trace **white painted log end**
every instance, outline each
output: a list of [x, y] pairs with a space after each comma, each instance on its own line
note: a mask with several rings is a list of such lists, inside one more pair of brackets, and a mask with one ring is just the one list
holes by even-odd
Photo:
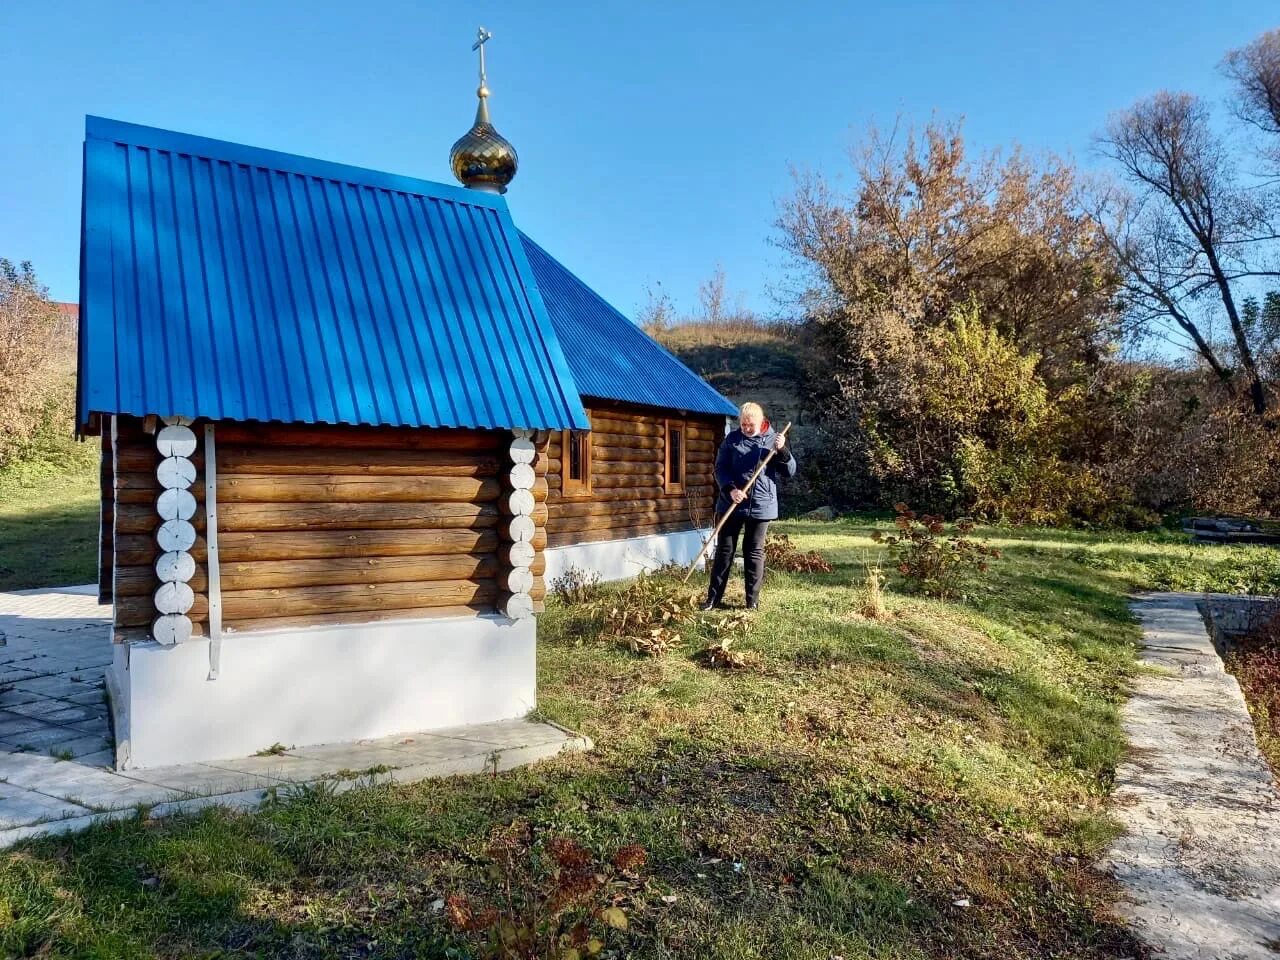
[[536, 457], [537, 449], [532, 439], [517, 437], [510, 446], [510, 457], [515, 464], [531, 464]]
[[152, 636], [159, 643], [166, 646], [170, 646], [185, 642], [191, 638], [193, 631], [193, 626], [190, 618], [182, 614], [167, 614], [159, 617], [154, 621], [152, 628]]
[[526, 489], [518, 489], [511, 492], [507, 498], [506, 504], [511, 516], [531, 516], [534, 512], [536, 505], [534, 497], [531, 491]]
[[503, 614], [513, 620], [523, 619], [533, 616], [534, 610], [534, 602], [529, 593], [515, 593], [507, 597], [503, 606]]
[[189, 426], [172, 425], [163, 427], [156, 436], [156, 446], [161, 455], [165, 457], [190, 457], [197, 447], [197, 438]]
[[510, 544], [509, 551], [509, 563], [514, 567], [530, 567], [533, 563], [536, 555], [536, 551], [531, 541], [521, 541]]
[[170, 488], [164, 490], [157, 499], [157, 512], [162, 520], [190, 520], [195, 514], [197, 507], [197, 503], [193, 494], [187, 489]]
[[507, 571], [499, 580], [504, 581], [504, 588], [514, 594], [531, 593], [534, 583], [534, 577], [529, 567], [517, 566]]
[[187, 583], [194, 575], [196, 567], [194, 558], [188, 553], [180, 551], [164, 552], [156, 561], [155, 568], [158, 578], [162, 583], [175, 582]]
[[196, 532], [193, 526], [188, 520], [164, 520], [156, 534], [157, 543], [163, 552], [187, 551], [194, 545], [196, 538]]
[[516, 516], [511, 519], [508, 525], [508, 537], [514, 543], [533, 541], [536, 531], [535, 524], [531, 516]]
[[194, 483], [196, 478], [196, 469], [193, 463], [185, 457], [175, 456], [163, 459], [157, 468], [157, 479], [163, 489], [186, 489]]
[[185, 614], [189, 612], [194, 604], [194, 594], [190, 586], [184, 582], [168, 582], [162, 584], [155, 592], [154, 596], [155, 608], [159, 614]]
[[516, 490], [530, 490], [534, 485], [536, 478], [534, 468], [529, 463], [514, 463], [510, 475], [510, 485]]

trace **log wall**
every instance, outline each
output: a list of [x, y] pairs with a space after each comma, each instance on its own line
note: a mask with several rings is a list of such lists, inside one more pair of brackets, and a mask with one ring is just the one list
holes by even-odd
[[[547, 545], [553, 547], [692, 529], [712, 525], [715, 500], [714, 461], [724, 434], [724, 416], [670, 414], [622, 405], [590, 402], [587, 409], [591, 422], [591, 489], [589, 495], [562, 496], [562, 439], [560, 433], [552, 433], [547, 447], [548, 525]], [[684, 487], [682, 493], [666, 493], [666, 420], [685, 423], [686, 458]]]
[[[154, 565], [161, 552], [155, 537], [161, 522], [156, 505], [162, 489], [155, 473], [161, 461], [154, 434], [145, 432], [143, 419], [119, 415], [116, 419], [113, 465], [110, 478], [113, 525], [111, 575], [111, 592], [114, 605], [114, 639], [118, 642], [148, 639], [157, 613], [154, 595], [160, 584]], [[208, 608], [204, 500], [204, 461], [202, 444], [190, 458], [198, 472], [191, 492], [198, 503], [192, 522], [198, 536], [190, 552], [196, 561], [196, 574], [190, 582], [195, 602], [188, 614], [193, 624], [193, 636], [208, 635]], [[104, 502], [104, 519], [109, 510]]]
[[499, 431], [261, 425], [226, 423], [216, 426], [221, 588], [224, 628], [241, 630], [492, 611], [498, 599], [503, 517], [499, 501], [510, 433]]

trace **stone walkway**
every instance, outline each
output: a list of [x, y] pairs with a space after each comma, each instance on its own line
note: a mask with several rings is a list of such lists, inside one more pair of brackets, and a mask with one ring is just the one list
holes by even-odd
[[565, 751], [591, 749], [591, 740], [551, 724], [523, 719], [426, 732], [411, 732], [374, 740], [298, 747], [277, 754], [116, 773], [103, 682], [104, 671], [112, 656], [109, 628], [110, 607], [98, 605], [94, 586], [0, 593], [0, 848], [30, 836], [82, 829], [97, 819], [130, 816], [142, 805], [155, 817], [214, 804], [243, 808], [257, 807], [274, 791], [325, 780], [337, 791], [372, 782], [410, 782], [431, 777], [505, 770]]
[[1144, 627], [1143, 671], [1122, 714], [1130, 751], [1118, 770], [1113, 809], [1125, 828], [1105, 864], [1124, 886], [1130, 900], [1120, 908], [1142, 936], [1169, 960], [1276, 960], [1280, 955], [1280, 792], [1257, 747], [1250, 718], [1237, 682], [1225, 671], [1197, 608], [1198, 595], [1168, 593], [1143, 596], [1132, 604]]

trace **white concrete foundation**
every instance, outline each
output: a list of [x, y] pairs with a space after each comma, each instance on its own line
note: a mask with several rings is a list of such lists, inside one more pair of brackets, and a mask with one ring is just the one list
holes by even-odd
[[607, 541], [579, 544], [545, 549], [546, 563], [545, 580], [549, 584], [573, 567], [598, 573], [602, 581], [624, 579], [671, 562], [688, 565], [696, 557], [710, 533], [710, 528]]
[[522, 717], [536, 706], [536, 619], [514, 621], [498, 616], [475, 616], [227, 634], [222, 637], [219, 677], [209, 680], [209, 640], [200, 637], [170, 648], [151, 643], [120, 646], [106, 677], [113, 706], [119, 770], [248, 756], [279, 743], [287, 747], [375, 738], [405, 731], [429, 730]]

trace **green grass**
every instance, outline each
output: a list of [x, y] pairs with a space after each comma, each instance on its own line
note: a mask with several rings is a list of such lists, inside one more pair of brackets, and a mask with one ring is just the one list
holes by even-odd
[[99, 505], [96, 437], [80, 444], [64, 434], [43, 435], [25, 451], [25, 457], [0, 471], [0, 591], [91, 582], [96, 579]]
[[539, 624], [540, 715], [590, 734], [597, 750], [506, 774], [351, 791], [300, 791], [252, 815], [215, 810], [159, 822], [140, 816], [71, 837], [31, 841], [0, 857], [0, 954], [93, 957], [333, 956], [483, 957], [457, 937], [433, 903], [456, 892], [484, 902], [502, 887], [484, 852], [491, 832], [516, 820], [528, 821], [537, 836], [571, 835], [605, 858], [622, 844], [641, 843], [650, 855], [642, 887], [618, 892], [630, 929], [610, 934], [610, 955], [640, 958], [1009, 958], [1138, 956], [1140, 949], [1110, 913], [1117, 890], [1089, 866], [1114, 834], [1105, 807], [1123, 742], [1117, 714], [1133, 672], [1138, 631], [1127, 610], [1126, 593], [1136, 587], [1250, 586], [1280, 577], [1280, 550], [1186, 546], [1175, 537], [984, 529], [1005, 556], [963, 603], [945, 603], [907, 595], [891, 580], [886, 621], [870, 622], [853, 613], [865, 563], [880, 555], [868, 535], [871, 519], [853, 518], [833, 524], [782, 524], [801, 550], [820, 549], [836, 566], [831, 574], [770, 574], [762, 609], [742, 647], [758, 655], [758, 669], [713, 672], [694, 659], [706, 631], [690, 624], [683, 647], [661, 659], [642, 659], [596, 638], [588, 611], [552, 602]]

